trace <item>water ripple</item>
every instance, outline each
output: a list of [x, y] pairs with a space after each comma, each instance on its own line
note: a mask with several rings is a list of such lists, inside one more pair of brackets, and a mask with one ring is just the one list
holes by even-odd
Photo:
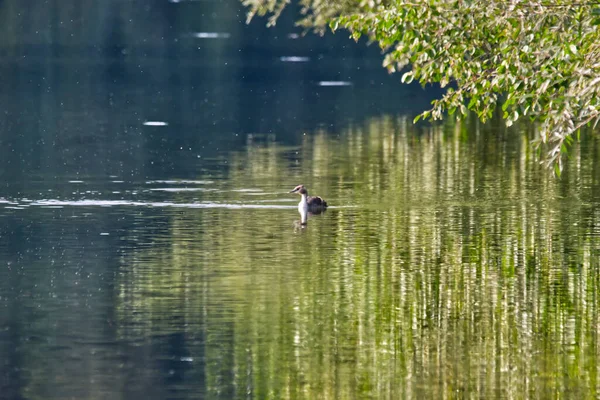
[[88, 207], [92, 206], [105, 207], [130, 206], [139, 207], [153, 207], [162, 208], [166, 207], [181, 208], [208, 208], [212, 209], [216, 208], [231, 209], [293, 209], [297, 206], [285, 205], [261, 204], [231, 203], [217, 203], [213, 202], [191, 203], [157, 202], [130, 201], [124, 200], [59, 200], [49, 199], [35, 201], [30, 204], [33, 206], [83, 206]]

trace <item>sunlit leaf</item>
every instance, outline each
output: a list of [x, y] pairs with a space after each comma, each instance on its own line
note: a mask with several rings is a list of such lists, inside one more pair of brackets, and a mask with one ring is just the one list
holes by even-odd
[[569, 47], [570, 51], [574, 54], [577, 54], [577, 46], [573, 44], [570, 44]]
[[401, 82], [404, 83], [410, 83], [413, 81], [414, 77], [412, 70], [402, 75]]

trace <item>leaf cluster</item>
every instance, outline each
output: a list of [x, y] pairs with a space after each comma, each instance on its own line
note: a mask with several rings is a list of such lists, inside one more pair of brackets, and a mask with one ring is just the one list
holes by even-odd
[[[445, 114], [465, 116], [469, 110], [476, 113], [482, 121], [489, 119], [500, 101], [507, 127], [524, 117], [537, 122], [537, 144], [544, 144], [548, 154], [546, 160], [559, 174], [562, 169], [562, 157], [575, 134], [584, 126], [597, 123], [600, 119], [600, 64], [599, 9], [593, 3], [553, 0], [536, 1], [512, 0], [299, 0], [304, 14], [301, 25], [321, 31], [327, 23], [332, 30], [347, 29], [355, 40], [365, 36], [379, 44], [385, 54], [384, 65], [391, 72], [402, 71], [402, 82], [418, 81], [423, 85], [437, 83], [446, 89], [444, 95], [432, 103], [432, 107], [414, 119], [439, 120]], [[250, 9], [249, 15], [272, 13], [271, 24], [275, 21], [289, 0], [242, 0]]]

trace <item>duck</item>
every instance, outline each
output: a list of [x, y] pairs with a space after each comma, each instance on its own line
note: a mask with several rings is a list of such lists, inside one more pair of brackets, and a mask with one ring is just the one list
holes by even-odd
[[308, 192], [304, 185], [298, 185], [292, 190], [288, 193], [297, 193], [301, 195], [301, 200], [298, 205], [298, 209], [300, 214], [304, 214], [308, 212], [316, 214], [325, 211], [328, 206], [327, 202], [319, 196], [308, 196]]

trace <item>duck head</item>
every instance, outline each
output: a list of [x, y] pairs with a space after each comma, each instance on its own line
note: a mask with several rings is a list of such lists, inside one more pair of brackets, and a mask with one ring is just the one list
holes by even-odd
[[307, 194], [307, 192], [306, 188], [302, 185], [299, 185], [289, 192], [290, 193]]

